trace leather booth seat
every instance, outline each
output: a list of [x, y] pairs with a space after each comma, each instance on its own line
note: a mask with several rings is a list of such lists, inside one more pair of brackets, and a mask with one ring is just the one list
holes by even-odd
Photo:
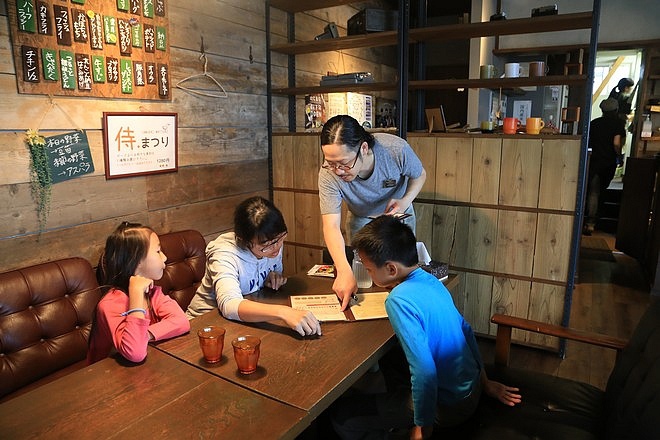
[[166, 268], [162, 278], [155, 283], [162, 287], [164, 293], [173, 297], [184, 311], [186, 310], [204, 276], [206, 260], [205, 252], [206, 244], [202, 234], [195, 230], [183, 230], [159, 235], [162, 250], [167, 257]]
[[87, 343], [93, 314], [101, 294], [93, 269], [87, 260], [80, 258], [68, 258], [15, 270], [0, 274], [0, 397], [7, 399], [80, 368], [86, 364]]
[[[445, 439], [542, 440], [599, 440], [603, 439], [620, 440], [660, 440], [660, 359], [660, 300], [655, 300], [645, 313], [627, 344], [623, 343], [604, 391], [585, 383], [520, 369], [513, 369], [505, 365], [508, 360], [508, 349], [496, 346], [496, 353], [507, 353], [488, 370], [489, 377], [521, 389], [522, 403], [514, 407], [508, 407], [488, 397], [483, 397], [477, 412], [466, 424], [450, 429], [435, 428], [433, 437]], [[612, 348], [618, 343], [612, 338], [596, 338], [582, 332], [573, 332], [557, 328], [555, 334], [584, 342], [590, 339], [599, 345]], [[505, 324], [507, 336], [500, 339], [502, 324], [498, 324], [498, 344], [509, 337], [511, 328], [521, 328], [536, 332], [550, 325], [514, 318], [521, 326]], [[495, 315], [493, 322], [509, 317]]]

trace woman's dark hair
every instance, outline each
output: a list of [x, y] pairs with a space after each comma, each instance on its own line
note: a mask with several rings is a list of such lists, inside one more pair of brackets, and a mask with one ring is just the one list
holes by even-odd
[[367, 142], [369, 148], [373, 148], [375, 141], [374, 136], [366, 131], [357, 120], [350, 116], [346, 115], [337, 115], [328, 120], [323, 126], [320, 137], [321, 145], [332, 145], [330, 144], [344, 145], [352, 151], [357, 151], [363, 142]]
[[103, 283], [107, 285], [118, 288], [128, 294], [128, 289], [130, 277], [134, 275], [138, 264], [144, 259], [148, 252], [150, 236], [152, 229], [146, 226], [136, 223], [122, 222], [108, 238], [107, 238], [102, 262], [105, 266]]
[[634, 85], [634, 81], [630, 78], [623, 78], [618, 82], [617, 87], [621, 93], [627, 87], [631, 87]]
[[281, 213], [271, 201], [259, 196], [254, 196], [243, 201], [236, 207], [234, 215], [234, 230], [238, 246], [244, 249], [248, 249], [252, 240], [255, 238], [261, 243], [275, 239], [287, 230], [285, 222]]
[[356, 233], [351, 243], [353, 248], [363, 252], [378, 267], [382, 267], [388, 261], [398, 262], [408, 267], [418, 264], [418, 257], [416, 245], [416, 239], [411, 228], [392, 216], [384, 215], [373, 220]]

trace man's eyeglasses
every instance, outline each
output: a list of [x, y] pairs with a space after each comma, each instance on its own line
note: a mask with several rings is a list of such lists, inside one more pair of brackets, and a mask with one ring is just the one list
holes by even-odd
[[271, 251], [283, 241], [286, 236], [287, 236], [288, 232], [284, 232], [283, 234], [269, 243], [265, 245], [260, 249], [259, 249], [261, 253], [267, 253]]
[[350, 166], [346, 164], [331, 164], [326, 161], [325, 160], [321, 166], [322, 168], [327, 169], [333, 171], [339, 170], [346, 171], [350, 170], [355, 167], [356, 164], [361, 152], [361, 149], [362, 148], [358, 149], [357, 153], [352, 165]]

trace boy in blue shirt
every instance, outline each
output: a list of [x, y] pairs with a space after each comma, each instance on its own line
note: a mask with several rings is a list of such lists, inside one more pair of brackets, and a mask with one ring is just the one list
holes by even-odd
[[402, 348], [409, 367], [410, 382], [397, 390], [388, 387], [388, 394], [367, 396], [364, 400], [353, 396], [339, 407], [333, 422], [338, 433], [344, 438], [383, 438], [387, 432], [398, 429], [409, 429], [409, 439], [430, 438], [435, 423], [441, 426], [457, 425], [468, 419], [476, 409], [482, 390], [506, 405], [512, 406], [522, 401], [517, 388], [509, 387], [487, 378], [472, 329], [455, 307], [451, 295], [439, 280], [419, 267], [415, 237], [410, 228], [391, 216], [381, 216], [368, 224], [356, 234], [352, 243], [376, 285], [392, 289], [385, 303], [388, 316]]

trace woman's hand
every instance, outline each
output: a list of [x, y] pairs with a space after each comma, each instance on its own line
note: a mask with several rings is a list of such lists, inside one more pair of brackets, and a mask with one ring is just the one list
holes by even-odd
[[343, 272], [338, 272], [332, 288], [341, 301], [341, 310], [344, 311], [348, 305], [353, 293], [357, 292], [357, 283], [352, 271], [345, 271]]
[[321, 335], [321, 327], [319, 322], [313, 314], [313, 312], [295, 309], [289, 307], [282, 317], [288, 326], [297, 332], [302, 336], [311, 335]]
[[274, 290], [279, 290], [287, 282], [287, 278], [280, 273], [279, 272], [271, 271], [268, 275], [264, 283], [264, 286], [268, 287]]

